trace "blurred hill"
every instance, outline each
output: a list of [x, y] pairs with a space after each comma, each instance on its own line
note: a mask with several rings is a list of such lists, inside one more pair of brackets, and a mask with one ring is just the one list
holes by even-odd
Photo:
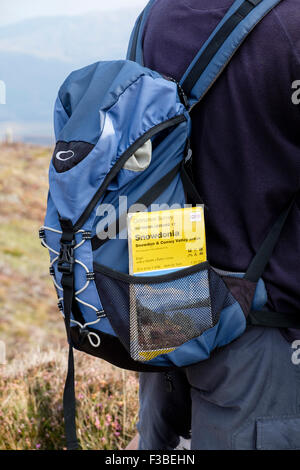
[[126, 9], [119, 11], [108, 11], [91, 13], [80, 16], [68, 16], [35, 18], [11, 25], [0, 27], [0, 52], [23, 54], [44, 60], [51, 59], [69, 63], [76, 66], [82, 66], [94, 61], [120, 58], [125, 55], [128, 38], [137, 15], [137, 9]]
[[71, 71], [99, 60], [121, 59], [125, 58], [129, 37], [138, 13], [136, 8], [120, 10], [90, 13], [82, 16], [66, 16], [37, 18], [24, 21], [16, 24], [0, 27], [0, 80], [5, 80], [7, 91], [7, 105], [0, 105], [0, 136], [4, 133], [6, 128], [13, 127], [16, 139], [31, 142], [52, 143], [52, 116], [54, 103], [59, 87]]

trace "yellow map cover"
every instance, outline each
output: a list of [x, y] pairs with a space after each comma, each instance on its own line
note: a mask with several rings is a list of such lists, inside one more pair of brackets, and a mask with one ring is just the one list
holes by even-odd
[[205, 230], [204, 211], [203, 206], [189, 208], [168, 210], [153, 212], [145, 212], [133, 213], [128, 215], [129, 270], [130, 274], [135, 275], [160, 275], [207, 261]]

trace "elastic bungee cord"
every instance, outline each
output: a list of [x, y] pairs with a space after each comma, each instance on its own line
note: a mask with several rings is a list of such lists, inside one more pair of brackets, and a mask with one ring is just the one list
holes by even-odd
[[[84, 286], [80, 289], [75, 292], [75, 300], [79, 303], [91, 309], [96, 312], [98, 318], [95, 321], [86, 323], [83, 325], [79, 322], [71, 318], [71, 323], [75, 324], [80, 327], [81, 330], [86, 330], [87, 327], [94, 325], [100, 322], [105, 315], [103, 310], [99, 311], [95, 306], [88, 303], [77, 297], [84, 292], [88, 287], [90, 283], [94, 280], [93, 273], [90, 273], [88, 267], [80, 260], [75, 258], [75, 263], [79, 264], [86, 272], [87, 280]], [[57, 291], [58, 299], [58, 303], [62, 305], [63, 299], [59, 294], [59, 292], [63, 292], [63, 288], [56, 283], [55, 273], [53, 268], [59, 257], [59, 253], [48, 245], [43, 237], [41, 241], [42, 246], [48, 249], [52, 253], [57, 256], [51, 261], [50, 268], [50, 273], [55, 287]], [[101, 345], [101, 339], [97, 334], [93, 332], [89, 332], [87, 335], [89, 341], [92, 347], [97, 348]], [[50, 231], [58, 234], [62, 234], [62, 231], [45, 226], [40, 228], [40, 232], [46, 231]], [[74, 247], [74, 251], [83, 245], [87, 240], [85, 239], [81, 239], [83, 240]], [[85, 230], [80, 230], [75, 233], [85, 233]], [[65, 318], [62, 308], [61, 310], [60, 308], [63, 318]], [[96, 338], [96, 341], [93, 339]]]

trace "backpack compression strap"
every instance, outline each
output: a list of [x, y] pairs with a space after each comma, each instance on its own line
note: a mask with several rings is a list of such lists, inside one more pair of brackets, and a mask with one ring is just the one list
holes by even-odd
[[67, 376], [65, 384], [63, 400], [65, 431], [68, 450], [75, 450], [79, 449], [79, 445], [76, 432], [76, 410], [75, 387], [75, 375], [73, 349], [71, 334], [71, 314], [74, 295], [74, 265], [75, 261], [74, 256], [75, 239], [74, 234], [74, 228], [70, 220], [64, 219], [60, 219], [61, 229], [62, 227], [61, 248], [58, 258], [58, 270], [62, 275], [61, 283], [63, 290], [63, 298], [65, 325], [69, 345], [68, 368]]

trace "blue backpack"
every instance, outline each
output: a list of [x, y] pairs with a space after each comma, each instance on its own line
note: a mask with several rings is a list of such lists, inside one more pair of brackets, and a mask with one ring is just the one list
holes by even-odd
[[[58, 306], [64, 318], [70, 348], [68, 373], [64, 395], [65, 424], [68, 449], [78, 448], [75, 425], [74, 367], [73, 348], [103, 359], [119, 367], [136, 371], [157, 372], [190, 365], [209, 358], [212, 351], [233, 341], [245, 331], [247, 324], [290, 327], [290, 318], [263, 310], [268, 300], [262, 276], [294, 201], [290, 201], [269, 233], [246, 273], [224, 272], [206, 262], [168, 274], [149, 277], [129, 276], [127, 229], [123, 221], [129, 208], [143, 206], [151, 210], [152, 204], [182, 207], [187, 204], [204, 204], [194, 184], [191, 170], [192, 154], [189, 143], [191, 128], [190, 111], [206, 94], [252, 29], [281, 0], [237, 0], [196, 56], [179, 83], [169, 77], [165, 77], [143, 65], [142, 37], [145, 23], [155, 1], [150, 1], [138, 19], [131, 37], [127, 60], [96, 63], [72, 73], [60, 88], [55, 109], [55, 133], [57, 141], [50, 167], [50, 187], [45, 225], [40, 231], [41, 243], [49, 249], [51, 260], [50, 272], [58, 295]], [[163, 351], [143, 361], [137, 359], [141, 343], [145, 349]], [[168, 313], [173, 326], [167, 328], [160, 319], [161, 312]], [[134, 309], [138, 321], [132, 322], [130, 312]], [[115, 232], [115, 238], [106, 236]]]

